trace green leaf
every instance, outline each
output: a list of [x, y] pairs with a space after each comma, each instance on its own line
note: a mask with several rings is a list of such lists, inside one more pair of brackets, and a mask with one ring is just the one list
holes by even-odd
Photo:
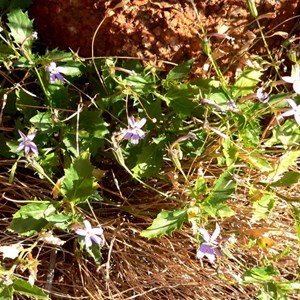
[[23, 206], [13, 215], [13, 219], [9, 227], [9, 230], [24, 236], [29, 236], [38, 234], [41, 230], [43, 228], [48, 224], [47, 217], [56, 212], [56, 207], [48, 201], [44, 201], [42, 202], [34, 202]]
[[277, 285], [273, 284], [275, 283], [268, 283], [264, 284], [258, 294], [257, 299], [260, 300], [282, 300], [284, 299], [280, 297]]
[[267, 218], [270, 214], [276, 203], [276, 201], [274, 197], [274, 194], [270, 193], [266, 193], [262, 195], [262, 196], [259, 200], [254, 202], [252, 206], [253, 210], [253, 214], [252, 219], [254, 221], [258, 221], [262, 219]]
[[34, 116], [30, 119], [30, 121], [38, 130], [43, 131], [47, 131], [52, 129], [53, 120], [52, 119], [51, 113], [48, 111], [44, 112], [39, 112]]
[[279, 283], [277, 284], [279, 288], [285, 291], [289, 291], [292, 292], [296, 290], [300, 290], [300, 281], [288, 281], [290, 282], [285, 282]]
[[[9, 27], [11, 34], [14, 39], [15, 42], [21, 44], [26, 45], [31, 45], [32, 41], [32, 39], [28, 39], [27, 38], [33, 33], [33, 21], [30, 20], [27, 12], [24, 12], [20, 9], [16, 9], [7, 14], [8, 20], [7, 26]], [[27, 39], [26, 43], [23, 42]]]
[[284, 172], [288, 171], [289, 167], [295, 165], [295, 161], [300, 157], [300, 150], [290, 150], [292, 151], [287, 151], [277, 160], [277, 164], [274, 167], [274, 171], [273, 171], [270, 173], [269, 174], [266, 181], [268, 182], [277, 181]]
[[164, 100], [166, 100], [168, 106], [172, 107], [176, 113], [189, 116], [190, 115], [196, 116], [198, 115], [202, 115], [203, 110], [199, 104], [199, 101], [195, 98], [199, 93], [199, 89], [187, 84], [180, 84], [182, 85], [172, 87], [170, 88], [165, 96]]
[[245, 154], [241, 154], [240, 152], [240, 157], [245, 161], [251, 166], [262, 172], [269, 172], [273, 170], [272, 166], [270, 164], [260, 153], [256, 152], [253, 151], [253, 152]]
[[234, 85], [233, 84], [232, 94], [234, 98], [245, 96], [253, 92], [254, 92], [258, 82], [260, 81], [260, 78], [262, 74], [262, 72], [254, 69], [246, 69], [239, 77], [236, 81]]
[[229, 167], [217, 180], [214, 185], [208, 196], [201, 204], [202, 208], [210, 215], [214, 217], [226, 217], [234, 215], [234, 211], [224, 203], [231, 195], [235, 190], [235, 182], [232, 178], [234, 167]]
[[13, 286], [11, 285], [4, 285], [1, 281], [0, 286], [0, 299], [3, 300], [13, 300]]
[[190, 196], [194, 198], [198, 198], [199, 196], [207, 194], [208, 190], [207, 184], [205, 179], [204, 178], [201, 178], [197, 179], [194, 186], [191, 190], [190, 192]]
[[223, 139], [222, 145], [223, 149], [223, 153], [225, 157], [226, 161], [226, 164], [228, 167], [234, 164], [238, 157], [238, 150], [236, 146], [234, 144], [230, 139]]
[[135, 176], [139, 178], [141, 177], [148, 178], [152, 176], [157, 176], [159, 172], [161, 166], [163, 162], [163, 149], [164, 143], [160, 143], [158, 144], [151, 144], [146, 147], [143, 147], [142, 153], [138, 155], [138, 159], [136, 164], [134, 168], [132, 170]]
[[169, 81], [179, 81], [185, 79], [189, 73], [192, 65], [194, 61], [192, 59], [178, 65], [171, 70], [170, 71], [167, 76], [166, 79], [167, 83]]
[[79, 157], [75, 158], [68, 169], [65, 169], [65, 174], [62, 182], [61, 189], [66, 198], [71, 202], [79, 202], [81, 203], [86, 201], [96, 190], [97, 184], [94, 176], [93, 175], [93, 167], [90, 161], [90, 154], [87, 152], [82, 152]]
[[26, 93], [22, 90], [17, 90], [16, 93], [16, 106], [18, 110], [22, 112], [24, 116], [25, 122], [28, 122], [30, 118], [34, 116], [36, 113], [36, 108], [33, 108], [33, 107], [38, 105], [39, 103], [35, 97], [34, 97], [30, 94]]
[[184, 222], [186, 222], [188, 218], [187, 210], [186, 208], [184, 209], [177, 209], [173, 211], [162, 210], [157, 216], [154, 220], [151, 226], [146, 229], [142, 231], [140, 235], [149, 239], [152, 238], [156, 238], [166, 234], [171, 235], [173, 231], [174, 231], [181, 228]]
[[243, 283], [247, 284], [250, 283], [261, 283], [273, 281], [273, 276], [279, 275], [279, 272], [272, 266], [264, 266], [262, 267], [256, 267], [246, 271], [243, 275], [242, 277], [243, 279]]
[[299, 142], [300, 138], [300, 129], [298, 124], [293, 120], [288, 119], [290, 120], [286, 120], [284, 124], [280, 126], [275, 126], [272, 132], [272, 136], [265, 144], [265, 146], [270, 147], [277, 144], [281, 144], [286, 148], [290, 147], [288, 146], [293, 146]]
[[39, 300], [48, 300], [50, 299], [48, 295], [40, 288], [34, 285], [32, 286], [28, 281], [21, 279], [14, 279], [13, 283], [14, 291], [24, 296], [31, 297], [34, 299]]
[[294, 184], [298, 183], [298, 182], [300, 178], [300, 173], [296, 172], [288, 172], [284, 174], [282, 178], [275, 182], [271, 183], [271, 186], [277, 187], [281, 187], [283, 186], [288, 187]]

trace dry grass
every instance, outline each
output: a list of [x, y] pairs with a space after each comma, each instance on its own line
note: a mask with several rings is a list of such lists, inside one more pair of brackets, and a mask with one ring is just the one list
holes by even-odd
[[[171, 237], [165, 236], [159, 239], [148, 240], [139, 236], [140, 232], [152, 223], [153, 217], [147, 212], [159, 212], [162, 208], [172, 210], [178, 205], [151, 192], [140, 186], [128, 185], [122, 192], [127, 203], [120, 207], [99, 203], [94, 205], [94, 214], [104, 229], [106, 242], [103, 251], [103, 264], [97, 268], [92, 261], [83, 256], [77, 249], [73, 233], [54, 232], [67, 243], [56, 249], [48, 245], [39, 243], [32, 253], [34, 258], [39, 260], [37, 284], [44, 288], [48, 285], [52, 299], [227, 299], [255, 299], [260, 287], [254, 285], [244, 286], [236, 284], [236, 280], [247, 268], [259, 266], [262, 259], [267, 259], [278, 254], [286, 247], [290, 247], [289, 254], [275, 261], [273, 265], [277, 267], [284, 278], [288, 280], [296, 279], [299, 274], [297, 259], [298, 248], [293, 219], [288, 207], [283, 201], [279, 201], [271, 217], [255, 225], [251, 220], [251, 209], [242, 187], [229, 203], [238, 214], [221, 222], [224, 243], [234, 258], [221, 257], [215, 266], [209, 265], [205, 260], [203, 268], [195, 258], [196, 244], [190, 226], [185, 226]], [[51, 196], [51, 188], [28, 169], [18, 168], [13, 184], [8, 183], [9, 169], [14, 161], [2, 161], [0, 177], [1, 209], [1, 245], [9, 245], [23, 240], [24, 245], [29, 245], [35, 238], [25, 239], [9, 233], [5, 230], [9, 223], [13, 214], [21, 204], [17, 200], [43, 199]], [[263, 250], [256, 245], [249, 247], [249, 240], [253, 234], [253, 228], [273, 228], [268, 230], [269, 236], [276, 244]], [[181, 189], [164, 184], [161, 189], [179, 197], [185, 197]], [[49, 285], [50, 261], [54, 262], [54, 275], [52, 285]], [[228, 248], [228, 236], [235, 232], [236, 243]], [[19, 276], [29, 276], [17, 269]], [[6, 264], [10, 265], [6, 258]]]

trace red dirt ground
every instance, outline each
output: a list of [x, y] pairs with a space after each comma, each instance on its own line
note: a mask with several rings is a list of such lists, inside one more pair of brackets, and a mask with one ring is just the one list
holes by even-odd
[[[195, 74], [200, 71], [207, 59], [202, 50], [201, 41], [208, 37], [212, 43], [213, 55], [220, 65], [227, 66], [232, 63], [232, 59], [243, 55], [252, 47], [252, 52], [264, 53], [265, 49], [259, 41], [260, 37], [257, 24], [249, 12], [247, 1], [233, 0], [209, 0], [194, 1], [194, 6], [188, 0], [168, 0], [164, 1], [148, 0], [99, 1], [91, 0], [74, 0], [70, 1], [52, 0], [34, 0], [30, 12], [35, 21], [35, 26], [41, 39], [50, 47], [54, 48], [79, 50], [80, 55], [87, 57], [92, 55], [92, 39], [95, 38], [94, 49], [94, 56], [130, 56], [152, 61], [163, 60], [178, 63], [191, 58], [196, 60]], [[274, 44], [280, 44], [282, 32], [286, 32], [291, 36], [295, 31], [297, 18], [289, 19], [297, 15], [300, 9], [300, 0], [277, 0], [256, 0], [260, 23], [267, 37], [270, 36], [268, 43], [270, 47]], [[236, 39], [233, 43], [226, 39], [209, 35], [215, 33], [226, 34]]]

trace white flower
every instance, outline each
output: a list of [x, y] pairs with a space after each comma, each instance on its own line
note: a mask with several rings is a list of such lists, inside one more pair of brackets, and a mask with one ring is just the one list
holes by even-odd
[[297, 105], [294, 100], [290, 99], [287, 99], [287, 101], [290, 105], [293, 108], [279, 115], [278, 118], [283, 117], [291, 116], [293, 115], [295, 119], [299, 126], [300, 126], [300, 105]]
[[286, 82], [291, 83], [293, 84], [293, 88], [296, 93], [300, 95], [300, 69], [298, 65], [295, 65], [294, 67], [294, 71], [293, 69], [292, 72], [291, 76], [283, 76], [282, 79]]
[[103, 243], [103, 239], [102, 239], [98, 236], [101, 236], [103, 233], [103, 229], [100, 227], [98, 227], [92, 228], [90, 223], [88, 220], [84, 220], [83, 222], [85, 226], [85, 229], [76, 229], [75, 232], [77, 234], [85, 237], [85, 242], [86, 248], [88, 248], [92, 246], [92, 241], [101, 246]]

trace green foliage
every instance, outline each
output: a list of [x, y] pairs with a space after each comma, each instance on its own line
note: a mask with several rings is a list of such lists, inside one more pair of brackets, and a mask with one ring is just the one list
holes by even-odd
[[244, 96], [246, 96], [253, 92], [255, 88], [260, 80], [259, 78], [262, 76], [262, 72], [254, 69], [245, 69], [239, 77], [234, 84], [232, 88], [232, 94], [234, 98]]
[[21, 279], [14, 279], [13, 284], [13, 289], [15, 293], [25, 296], [30, 297], [37, 300], [46, 300], [50, 299], [48, 295], [40, 288], [34, 285], [31, 285], [28, 281]]
[[[3, 102], [1, 113], [0, 154], [11, 162], [9, 182], [13, 183], [18, 174], [20, 164], [26, 162], [25, 166], [34, 170], [34, 174], [52, 185], [53, 200], [42, 201], [27, 199], [32, 203], [22, 204], [14, 215], [8, 229], [12, 232], [27, 237], [37, 235], [46, 230], [56, 228], [69, 234], [72, 230], [70, 225], [84, 219], [84, 209], [93, 212], [94, 204], [116, 205], [99, 187], [97, 183], [107, 178], [117, 186], [112, 195], [123, 192], [123, 186], [131, 182], [137, 182], [179, 205], [174, 210], [146, 211], [148, 215], [158, 214], [151, 226], [141, 232], [141, 236], [149, 239], [169, 235], [189, 221], [197, 239], [199, 226], [210, 219], [227, 218], [236, 213], [231, 207], [240, 203], [236, 193], [250, 196], [251, 205], [246, 206], [254, 223], [270, 217], [276, 206], [276, 199], [280, 197], [287, 202], [293, 215], [300, 246], [300, 215], [297, 200], [282, 197], [279, 189], [296, 185], [300, 178], [297, 168], [300, 155], [300, 128], [293, 117], [277, 118], [287, 107], [287, 97], [293, 97], [298, 103], [299, 96], [291, 95], [277, 82], [268, 81], [260, 83], [261, 79], [269, 76], [270, 70], [276, 63], [257, 59], [258, 69], [245, 68], [237, 78], [227, 82], [212, 55], [211, 41], [203, 42], [215, 72], [215, 77], [189, 79], [194, 60], [189, 60], [176, 66], [166, 74], [151, 65], [144, 67], [139, 60], [122, 60], [114, 58], [96, 58], [92, 61], [80, 58], [78, 54], [55, 49], [50, 51], [33, 53], [33, 21], [23, 9], [32, 1], [0, 1], [0, 8], [5, 15], [2, 19], [0, 49], [0, 62], [3, 76], [0, 95]], [[278, 281], [279, 272], [262, 259], [262, 266], [248, 270], [243, 275], [242, 284], [261, 284], [257, 299], [287, 299], [286, 293], [299, 289], [299, 281]], [[15, 293], [35, 299], [49, 299], [41, 289], [11, 275], [12, 285], [0, 285], [0, 299], [13, 299]], [[18, 129], [27, 134], [28, 130], [34, 128], [38, 131], [34, 141], [39, 149], [39, 157], [33, 157], [21, 151], [16, 153], [19, 142]], [[74, 244], [75, 253], [80, 249], [89, 255], [98, 266], [103, 263], [101, 247], [95, 243], [86, 250], [83, 237], [78, 237]], [[138, 144], [134, 144], [125, 139], [127, 130], [135, 131], [127, 122], [130, 115], [137, 119], [146, 119]], [[50, 82], [50, 75], [46, 68], [54, 61], [66, 80]], [[260, 85], [270, 92], [270, 100], [266, 103], [259, 102], [256, 92]], [[171, 196], [171, 190], [165, 193], [161, 187], [172, 183], [177, 197]], [[131, 207], [118, 201], [119, 209], [131, 213]], [[134, 180], [123, 179], [120, 167], [124, 169]], [[257, 14], [253, 5], [254, 1], [248, 1], [253, 16]], [[133, 209], [135, 215], [146, 213]], [[189, 135], [194, 138], [181, 139]], [[279, 79], [284, 74], [277, 74]]]
[[38, 234], [42, 229], [51, 224], [64, 229], [67, 227], [67, 224], [69, 217], [57, 211], [58, 204], [53, 204], [47, 201], [39, 202], [41, 201], [35, 201], [37, 202], [30, 203], [23, 206], [13, 215], [13, 219], [8, 229], [23, 236], [30, 236]]
[[141, 232], [141, 236], [148, 238], [148, 239], [153, 238], [157, 238], [162, 236], [166, 234], [167, 235], [171, 235], [173, 231], [174, 231], [181, 228], [183, 224], [183, 223], [187, 221], [187, 209], [177, 209], [173, 211], [171, 211], [163, 210], [159, 213], [151, 226]]
[[30, 48], [32, 43], [32, 39], [30, 39], [30, 37], [33, 32], [33, 21], [30, 20], [27, 12], [23, 12], [22, 10], [18, 9], [10, 11], [7, 16], [8, 20], [7, 26], [9, 27], [10, 31], [10, 33], [16, 43], [21, 44], [22, 44], [23, 47]]
[[208, 196], [201, 204], [202, 208], [210, 215], [214, 217], [228, 217], [234, 214], [234, 211], [224, 203], [231, 195], [235, 190], [235, 182], [233, 178], [234, 167], [229, 167], [216, 181], [213, 187]]
[[61, 190], [63, 194], [66, 198], [68, 202], [78, 203], [82, 203], [88, 200], [89, 196], [90, 196], [96, 192], [97, 184], [93, 175], [93, 167], [90, 161], [90, 154], [87, 152], [82, 152], [79, 157], [74, 158], [69, 168], [65, 170], [65, 174], [61, 186]]

